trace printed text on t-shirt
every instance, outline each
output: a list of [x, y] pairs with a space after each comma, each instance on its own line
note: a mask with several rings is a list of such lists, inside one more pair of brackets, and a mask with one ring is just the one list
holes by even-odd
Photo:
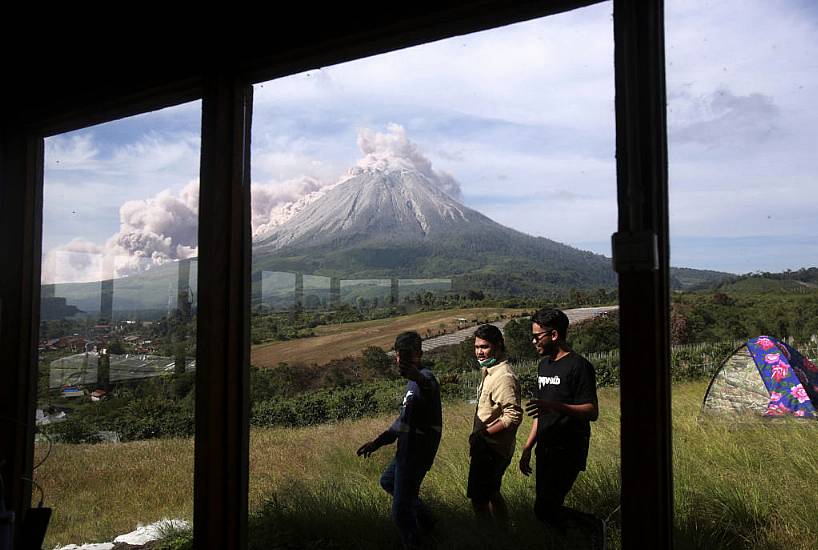
[[548, 377], [550, 376], [538, 376], [538, 383], [540, 389], [547, 385], [560, 385], [560, 377], [558, 376]]

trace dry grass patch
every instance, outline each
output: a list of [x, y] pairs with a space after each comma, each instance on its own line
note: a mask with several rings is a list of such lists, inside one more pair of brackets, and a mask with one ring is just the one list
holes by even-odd
[[[35, 473], [35, 479], [45, 492], [45, 504], [54, 509], [46, 540], [46, 548], [64, 544], [112, 540], [113, 536], [132, 531], [138, 523], [146, 524], [165, 518], [179, 517], [188, 519], [192, 517], [193, 469], [193, 441], [189, 439], [166, 439], [117, 444], [77, 445], [55, 444], [48, 459]], [[48, 448], [46, 444], [37, 444], [38, 461]]]
[[509, 317], [523, 314], [524, 310], [505, 308], [475, 308], [425, 312], [410, 315], [378, 320], [319, 326], [315, 330], [317, 336], [254, 346], [251, 351], [251, 364], [258, 367], [275, 367], [281, 362], [291, 363], [295, 362], [323, 364], [342, 357], [360, 355], [361, 351], [370, 346], [376, 346], [390, 350], [398, 333], [414, 329], [424, 335], [427, 330], [435, 333], [444, 328], [450, 332], [458, 327], [458, 318], [488, 320], [499, 319], [502, 315]]

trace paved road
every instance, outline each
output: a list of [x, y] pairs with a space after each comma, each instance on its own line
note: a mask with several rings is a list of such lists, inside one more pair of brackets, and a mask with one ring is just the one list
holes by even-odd
[[[471, 337], [474, 333], [477, 327], [475, 326], [442, 336], [436, 337], [423, 341], [422, 348], [425, 352], [439, 347], [457, 344]], [[580, 308], [564, 310], [569, 319], [570, 323], [575, 323], [595, 317], [609, 311], [617, 310], [619, 306], [605, 306], [603, 307], [598, 307]], [[509, 320], [503, 320], [491, 323], [502, 330]]]

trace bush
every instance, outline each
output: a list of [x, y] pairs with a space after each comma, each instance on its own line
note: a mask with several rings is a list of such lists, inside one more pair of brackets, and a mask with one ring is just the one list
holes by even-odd
[[531, 323], [530, 319], [518, 319], [516, 320], [511, 320], [504, 326], [504, 338], [508, 355], [511, 360], [515, 361], [534, 360], [538, 359], [538, 355], [532, 343]]
[[42, 428], [44, 432], [55, 440], [60, 442], [77, 444], [84, 443], [98, 443], [102, 440], [98, 434], [99, 430], [97, 426], [86, 418], [78, 416], [69, 416], [65, 421]]
[[188, 437], [194, 434], [194, 413], [192, 407], [184, 405], [180, 402], [154, 395], [150, 395], [135, 399], [125, 406], [113, 421], [110, 428], [118, 433], [123, 441], [147, 439], [162, 437]]
[[386, 352], [381, 348], [377, 346], [370, 346], [362, 351], [361, 366], [366, 370], [375, 373], [388, 372], [394, 365], [394, 360], [388, 356]]
[[306, 393], [287, 399], [279, 399], [264, 401], [254, 405], [251, 414], [251, 424], [255, 426], [306, 426], [347, 419], [353, 419], [397, 410], [402, 396], [402, 383], [394, 382], [374, 382], [332, 390], [324, 389]]
[[570, 347], [580, 354], [596, 353], [609, 351], [619, 347], [619, 317], [618, 312], [610, 312], [582, 322], [570, 327], [568, 331], [568, 338]]

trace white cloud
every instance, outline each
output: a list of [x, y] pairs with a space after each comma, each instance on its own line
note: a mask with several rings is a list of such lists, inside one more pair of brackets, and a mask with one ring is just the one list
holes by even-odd
[[[344, 104], [346, 115], [367, 110], [406, 111], [410, 106], [418, 110], [440, 110], [481, 117], [487, 114], [507, 121], [529, 124], [567, 124], [587, 126], [605, 116], [613, 121], [613, 30], [610, 3], [602, 3], [552, 17], [523, 22], [497, 29], [466, 35], [308, 72], [265, 83], [254, 95], [256, 105], [261, 107], [286, 104], [310, 105], [316, 111]], [[405, 118], [393, 115], [392, 119], [407, 123]]]
[[46, 169], [52, 171], [61, 171], [92, 170], [98, 166], [97, 157], [99, 153], [99, 149], [90, 134], [78, 134], [80, 135], [60, 136], [46, 140], [45, 145]]
[[774, 138], [778, 128], [780, 109], [776, 106], [771, 97], [758, 93], [754, 93], [744, 96], [737, 96], [727, 89], [723, 88], [702, 97], [694, 98], [684, 95], [677, 96], [675, 104], [681, 103], [683, 98], [689, 105], [681, 108], [683, 121], [676, 122], [669, 116], [671, 139], [678, 143], [697, 142], [708, 144], [721, 144], [739, 142], [764, 142]]
[[141, 134], [133, 141], [122, 144], [114, 144], [101, 141], [94, 128], [76, 133], [57, 136], [47, 139], [45, 148], [46, 170], [48, 177], [69, 182], [76, 186], [103, 185], [122, 187], [124, 182], [142, 187], [155, 188], [163, 180], [173, 179], [177, 174], [186, 174], [189, 180], [192, 171], [198, 172], [199, 160], [199, 136], [193, 132], [158, 133], [153, 131]]

